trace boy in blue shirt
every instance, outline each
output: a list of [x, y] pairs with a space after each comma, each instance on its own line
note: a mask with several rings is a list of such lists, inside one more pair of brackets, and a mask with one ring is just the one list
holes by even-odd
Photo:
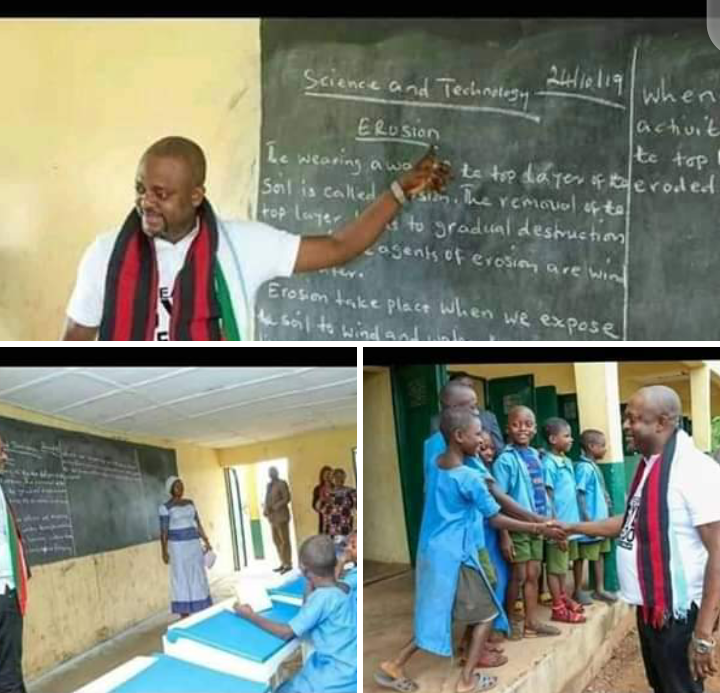
[[[337, 579], [349, 585], [356, 599], [357, 597], [357, 555], [356, 530], [353, 530], [349, 536], [346, 548], [343, 554], [338, 561], [336, 569], [336, 579]], [[351, 564], [350, 568], [345, 570], [346, 564]]]
[[349, 586], [335, 580], [336, 557], [334, 543], [328, 535], [317, 535], [306, 540], [300, 548], [299, 557], [302, 573], [307, 579], [309, 592], [299, 613], [286, 624], [273, 621], [256, 613], [247, 605], [236, 605], [235, 610], [238, 614], [278, 637], [288, 640], [294, 637], [310, 636], [315, 649], [298, 673], [278, 688], [277, 693], [344, 693], [355, 692], [357, 688], [356, 605]]
[[490, 494], [481, 473], [464, 462], [467, 457], [474, 457], [480, 444], [481, 423], [468, 409], [445, 409], [442, 414], [441, 429], [449, 447], [435, 462], [438, 468], [427, 489], [417, 556], [414, 637], [402, 649], [396, 658], [382, 662], [375, 676], [376, 682], [382, 686], [404, 691], [415, 691], [418, 685], [405, 676], [404, 665], [419, 648], [441, 656], [452, 656], [452, 622], [470, 623], [474, 625], [467, 659], [456, 687], [457, 693], [488, 690], [496, 685], [498, 679], [476, 672], [476, 666], [494, 619], [503, 610], [490, 587], [478, 560], [476, 528], [477, 512], [487, 517], [493, 527], [510, 529], [535, 535], [545, 534], [558, 538], [565, 536], [555, 527], [516, 521], [500, 513], [500, 507]]
[[[571, 461], [566, 455], [572, 447], [573, 440], [570, 425], [564, 419], [553, 417], [545, 421], [544, 434], [550, 448], [544, 459], [545, 483], [553, 518], [561, 522], [574, 523], [579, 521], [574, 467]], [[547, 544], [547, 564], [548, 584], [552, 597], [552, 620], [569, 623], [582, 623], [586, 620], [582, 613], [583, 607], [568, 597], [566, 590], [566, 577], [569, 570], [569, 564], [578, 558], [577, 541], [573, 541]]]
[[[602, 521], [611, 515], [611, 502], [605, 486], [604, 478], [597, 462], [606, 455], [606, 438], [600, 430], [587, 429], [581, 433], [581, 457], [575, 468], [575, 476], [580, 517], [582, 521]], [[602, 540], [582, 536], [578, 544], [579, 558], [574, 565], [575, 589], [575, 599], [581, 603], [587, 603], [591, 601], [581, 589], [584, 560], [588, 560], [592, 565], [595, 577], [595, 590], [592, 596], [596, 600], [611, 603], [616, 602], [618, 597], [604, 590], [604, 562], [603, 555], [611, 552], [611, 541], [608, 537]]]
[[[508, 435], [510, 441], [493, 465], [493, 473], [497, 486], [527, 510], [545, 516], [547, 512], [547, 501], [542, 468], [537, 451], [529, 445], [536, 432], [535, 414], [526, 406], [515, 406], [508, 413]], [[560, 630], [549, 624], [540, 622], [537, 615], [538, 597], [538, 581], [543, 553], [542, 537], [533, 536], [525, 532], [510, 531], [514, 552], [511, 575], [506, 594], [506, 604], [511, 620], [510, 640], [518, 640], [524, 637], [543, 637], [560, 635]], [[524, 599], [524, 623], [515, 613], [515, 602], [522, 592]]]

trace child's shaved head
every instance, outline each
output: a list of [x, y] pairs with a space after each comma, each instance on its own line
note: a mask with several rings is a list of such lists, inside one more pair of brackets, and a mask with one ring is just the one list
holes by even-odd
[[534, 419], [535, 419], [535, 414], [530, 408], [523, 405], [518, 405], [511, 408], [508, 414], [508, 422], [523, 415], [528, 415]]
[[478, 420], [476, 415], [471, 410], [465, 409], [457, 409], [449, 408], [442, 411], [440, 422], [440, 429], [446, 442], [449, 443], [454, 431], [459, 430], [466, 430], [473, 422]]
[[308, 570], [318, 577], [330, 577], [334, 576], [336, 561], [335, 547], [332, 539], [326, 535], [316, 535], [305, 540], [300, 548], [299, 557], [300, 563]]

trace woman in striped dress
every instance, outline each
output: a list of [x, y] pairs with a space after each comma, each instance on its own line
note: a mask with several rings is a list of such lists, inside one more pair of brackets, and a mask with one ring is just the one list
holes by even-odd
[[191, 500], [183, 498], [184, 488], [183, 482], [177, 477], [171, 476], [166, 483], [166, 489], [171, 498], [159, 508], [161, 532], [162, 555], [164, 563], [170, 565], [171, 581], [171, 612], [180, 614], [182, 618], [212, 605], [203, 554], [212, 548], [200, 521], [196, 508]]

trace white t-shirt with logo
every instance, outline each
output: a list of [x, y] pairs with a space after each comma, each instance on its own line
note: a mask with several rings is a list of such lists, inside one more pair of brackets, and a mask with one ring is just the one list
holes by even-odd
[[[246, 324], [254, 315], [255, 297], [261, 284], [274, 277], [289, 277], [292, 273], [298, 253], [301, 236], [289, 233], [260, 222], [234, 221], [222, 221], [218, 218], [218, 226], [222, 225], [235, 253], [251, 310], [237, 309], [235, 314], [241, 334], [246, 338], [252, 332], [252, 325]], [[76, 284], [67, 308], [67, 314], [75, 323], [90, 327], [100, 326], [102, 315], [106, 277], [110, 257], [119, 231], [102, 234], [87, 248], [80, 263]], [[155, 333], [155, 340], [169, 340], [171, 294], [175, 280], [184, 263], [186, 254], [198, 232], [197, 225], [195, 230], [176, 244], [158, 238], [154, 239], [159, 275], [157, 305], [158, 324]], [[242, 306], [243, 298], [232, 296], [234, 305]]]
[[[720, 465], [710, 458], [697, 452], [693, 455], [678, 454], [672, 467], [668, 484], [668, 508], [686, 581], [689, 598], [700, 606], [707, 554], [697, 529], [699, 525], [720, 521]], [[633, 605], [642, 605], [643, 601], [639, 582], [637, 564], [637, 519], [640, 496], [650, 471], [660, 456], [656, 455], [648, 459], [641, 481], [629, 503], [628, 513], [617, 541], [617, 568], [622, 600]]]

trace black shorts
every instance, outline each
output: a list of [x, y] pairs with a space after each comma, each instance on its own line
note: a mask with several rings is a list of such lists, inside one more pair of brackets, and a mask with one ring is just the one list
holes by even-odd
[[685, 621], [671, 620], [665, 628], [657, 630], [643, 622], [641, 606], [637, 610], [637, 622], [642, 654], [648, 681], [655, 693], [703, 693], [704, 689], [702, 681], [693, 681], [689, 668], [688, 649], [698, 613], [698, 606], [693, 604]]
[[25, 693], [21, 664], [22, 664], [22, 636], [23, 622], [19, 607], [16, 590], [12, 590], [0, 595], [0, 693]]
[[458, 582], [453, 612], [453, 619], [457, 622], [472, 624], [490, 621], [494, 619], [498, 613], [488, 586], [486, 582], [478, 571], [463, 565], [458, 576]]

